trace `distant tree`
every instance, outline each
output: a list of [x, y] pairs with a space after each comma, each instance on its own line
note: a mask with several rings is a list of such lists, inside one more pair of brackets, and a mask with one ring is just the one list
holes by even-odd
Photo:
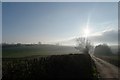
[[89, 53], [93, 47], [90, 41], [90, 40], [87, 39], [83, 37], [78, 38], [76, 39], [77, 45], [77, 47], [74, 47], [81, 52], [85, 53]]
[[8, 45], [8, 43], [7, 42], [3, 42], [2, 45], [5, 46], [3, 45]]
[[41, 45], [41, 42], [38, 42], [38, 45]]
[[94, 52], [95, 55], [112, 55], [112, 51], [110, 47], [106, 44], [101, 44], [97, 46], [96, 45]]
[[21, 43], [17, 43], [17, 46], [21, 46], [22, 44]]

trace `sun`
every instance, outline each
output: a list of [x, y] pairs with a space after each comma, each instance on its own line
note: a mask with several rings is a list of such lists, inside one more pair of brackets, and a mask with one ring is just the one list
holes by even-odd
[[90, 29], [89, 28], [85, 28], [87, 29], [84, 29], [84, 33], [85, 37], [88, 37], [90, 33]]

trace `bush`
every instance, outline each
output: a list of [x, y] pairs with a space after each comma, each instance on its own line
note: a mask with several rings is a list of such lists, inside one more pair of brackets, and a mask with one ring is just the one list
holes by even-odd
[[94, 54], [97, 55], [108, 55], [108, 56], [112, 55], [112, 53], [111, 49], [108, 45], [104, 44], [103, 45], [99, 45], [95, 47]]

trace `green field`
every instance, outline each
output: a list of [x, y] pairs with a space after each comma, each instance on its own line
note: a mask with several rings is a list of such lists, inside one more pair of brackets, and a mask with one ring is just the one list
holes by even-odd
[[3, 58], [10, 57], [14, 57], [12, 58], [17, 57], [22, 57], [33, 56], [38, 55], [36, 56], [40, 55], [38, 56], [49, 55], [56, 55], [67, 54], [74, 53], [78, 53], [78, 51], [73, 47], [64, 46], [50, 45], [22, 45], [18, 46], [14, 45], [11, 45], [7, 46], [2, 46], [2, 56]]
[[98, 80], [98, 73], [95, 65], [89, 54], [80, 54], [74, 47], [66, 46], [48, 45], [9, 45], [5, 46], [2, 46], [2, 57], [3, 55], [2, 63], [3, 75], [2, 80], [38, 80], [42, 79], [45, 80], [46, 78], [51, 79], [62, 79], [60, 80], [68, 79], [72, 79], [70, 78], [76, 79], [80, 79], [85, 80], [83, 79], [90, 80]]

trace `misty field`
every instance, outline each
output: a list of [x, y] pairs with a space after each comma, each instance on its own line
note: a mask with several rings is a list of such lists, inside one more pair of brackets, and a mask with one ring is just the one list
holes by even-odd
[[12, 45], [2, 46], [2, 54], [3, 52], [2, 57], [8, 58], [13, 57], [11, 58], [18, 57], [22, 57], [33, 56], [37, 56], [35, 55], [40, 56], [51, 55], [55, 55], [66, 54], [73, 53], [77, 53], [78, 51], [73, 47], [65, 46], [51, 45], [47, 45], [43, 44], [45, 45], [18, 45], [20, 46], [16, 45]]
[[3, 72], [2, 80], [38, 80], [43, 79], [41, 80], [48, 79], [72, 79], [70, 78], [77, 79], [84, 79], [82, 78], [89, 80], [97, 80], [98, 78], [98, 73], [96, 69], [96, 67], [93, 60], [91, 58], [89, 54], [81, 54], [73, 47], [64, 46], [52, 45], [9, 45], [5, 46], [2, 46], [3, 51], [2, 68]]

